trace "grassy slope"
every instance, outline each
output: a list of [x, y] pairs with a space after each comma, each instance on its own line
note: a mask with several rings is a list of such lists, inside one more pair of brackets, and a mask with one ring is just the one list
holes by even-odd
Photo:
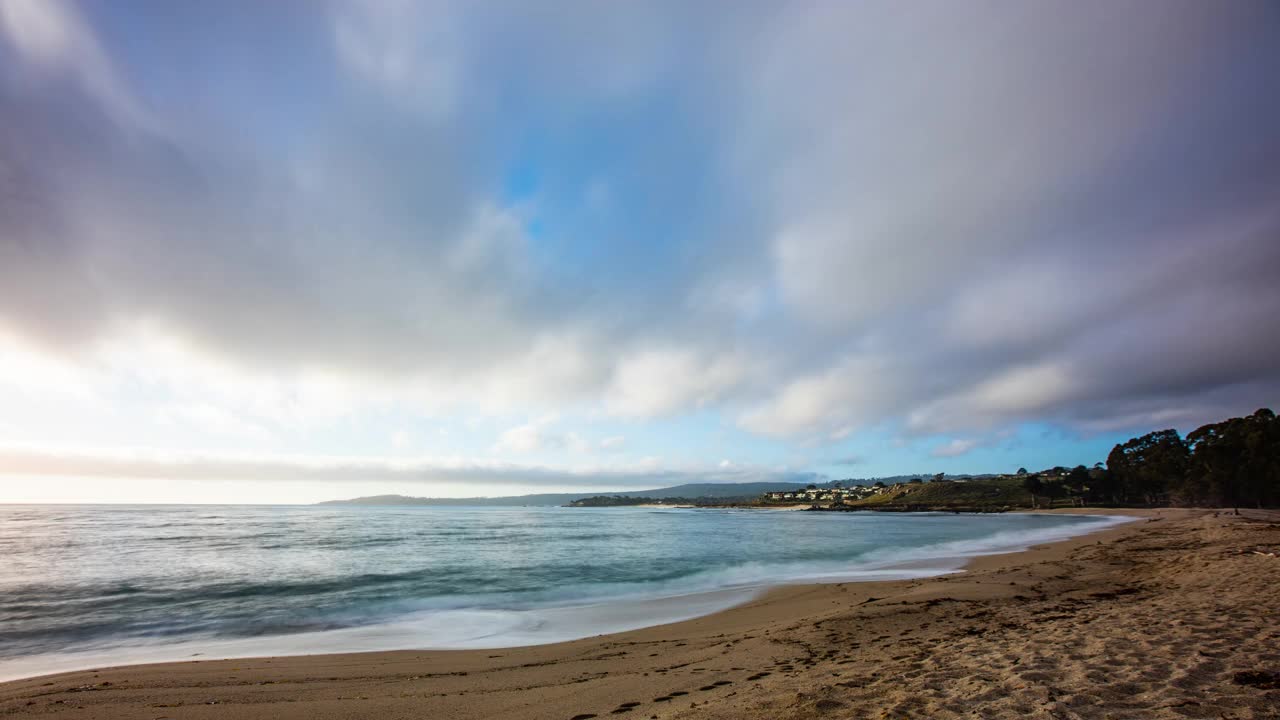
[[945, 483], [902, 484], [892, 487], [889, 492], [851, 503], [855, 507], [874, 509], [904, 508], [909, 506], [946, 507], [960, 507], [980, 509], [996, 509], [1006, 507], [1031, 506], [1031, 496], [1022, 486], [1018, 478], [977, 480], [961, 483]]

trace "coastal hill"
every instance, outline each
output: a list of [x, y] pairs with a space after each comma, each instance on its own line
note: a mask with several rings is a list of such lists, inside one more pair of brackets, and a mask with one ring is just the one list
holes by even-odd
[[[753, 501], [765, 492], [805, 489], [806, 484], [789, 482], [746, 482], [742, 483], [692, 483], [649, 490], [627, 491], [587, 491], [576, 493], [550, 493], [495, 497], [447, 498], [415, 497], [400, 495], [380, 495], [322, 502], [321, 505], [405, 506], [560, 506], [594, 495], [603, 495], [657, 500], [663, 498], [713, 498], [724, 502]], [[905, 475], [876, 479], [887, 484], [903, 483], [916, 476]], [[817, 487], [829, 487], [838, 482], [860, 482], [853, 479], [818, 484]]]
[[948, 481], [944, 482], [909, 483], [891, 486], [884, 492], [848, 502], [844, 505], [844, 509], [869, 510], [914, 510], [985, 511], [1002, 510], [1017, 507], [1032, 507], [1035, 500], [1026, 488], [1024, 479], [1020, 477], [998, 477], [961, 482]]
[[[383, 495], [323, 502], [322, 505], [431, 506], [561, 506], [591, 495], [602, 494], [598, 492], [587, 491], [576, 493], [550, 493], [495, 497], [447, 498], [413, 497], [400, 495]], [[687, 484], [651, 490], [627, 491], [611, 491], [606, 494], [613, 496], [656, 499], [670, 497], [697, 497], [722, 499], [728, 501], [737, 499], [750, 500], [769, 490], [803, 489], [806, 485], [802, 483], [774, 482], [750, 482], [746, 483], [709, 483]]]

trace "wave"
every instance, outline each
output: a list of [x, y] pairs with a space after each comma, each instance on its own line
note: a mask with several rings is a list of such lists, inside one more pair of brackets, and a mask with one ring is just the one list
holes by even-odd
[[[177, 629], [155, 624], [123, 645], [118, 640], [84, 638], [74, 643], [76, 653], [50, 653], [0, 660], [0, 680], [99, 666], [176, 660], [377, 650], [490, 648], [549, 643], [679, 621], [714, 612], [748, 601], [769, 586], [798, 583], [909, 579], [959, 572], [968, 558], [1015, 551], [1104, 529], [1133, 519], [1121, 517], [1079, 516], [1061, 525], [996, 532], [980, 538], [868, 550], [852, 560], [823, 559], [740, 563], [726, 567], [692, 571], [673, 562], [671, 570], [638, 582], [589, 582], [590, 572], [579, 575], [574, 583], [496, 593], [455, 593], [412, 598], [394, 597], [358, 612], [309, 618], [297, 617], [288, 627], [250, 623], [235, 630], [241, 637], [227, 637], [227, 628], [206, 624]], [[366, 573], [352, 578], [205, 587], [197, 592], [201, 599], [255, 597], [334, 590], [363, 585], [395, 584], [416, 578], [418, 573]], [[116, 586], [126, 597], [135, 589]], [[170, 635], [186, 630], [178, 642]]]

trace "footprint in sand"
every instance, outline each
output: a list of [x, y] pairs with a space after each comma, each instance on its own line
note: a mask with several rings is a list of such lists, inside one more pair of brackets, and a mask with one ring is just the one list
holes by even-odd
[[701, 691], [707, 691], [714, 690], [718, 688], [723, 686], [732, 684], [732, 681], [721, 680], [709, 685], [704, 686], [698, 689]]
[[573, 716], [570, 720], [588, 720], [592, 718], [596, 718], [598, 716], [595, 714], [591, 714], [581, 714]]

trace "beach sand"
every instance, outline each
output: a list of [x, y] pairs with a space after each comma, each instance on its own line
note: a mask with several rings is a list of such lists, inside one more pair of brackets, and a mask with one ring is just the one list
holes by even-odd
[[1134, 511], [1141, 521], [1017, 554], [979, 558], [962, 574], [923, 580], [782, 587], [740, 607], [690, 621], [560, 644], [500, 650], [395, 652], [174, 663], [68, 673], [0, 684], [0, 715], [81, 718], [307, 718], [431, 718], [679, 718], [1280, 718], [1280, 686], [1255, 673], [1280, 673], [1280, 556], [1280, 512], [1245, 511], [1241, 517], [1196, 510]]

